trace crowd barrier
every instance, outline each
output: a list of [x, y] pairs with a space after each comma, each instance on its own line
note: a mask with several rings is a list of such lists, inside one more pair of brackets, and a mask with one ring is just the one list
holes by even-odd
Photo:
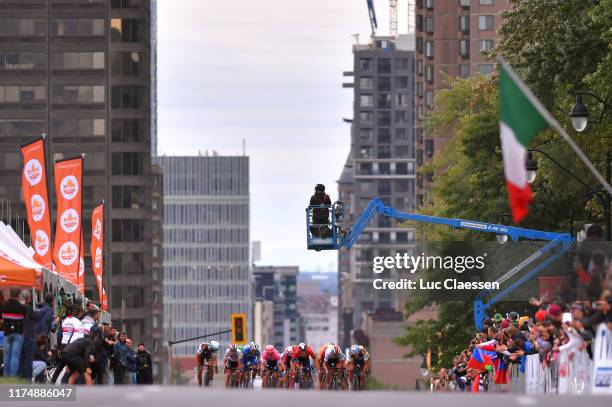
[[592, 360], [587, 350], [573, 349], [560, 350], [555, 359], [547, 363], [542, 363], [539, 354], [528, 355], [522, 369], [520, 364], [512, 364], [509, 368], [509, 379], [507, 384], [494, 384], [493, 372], [489, 374], [488, 381], [489, 385], [486, 391], [534, 395], [541, 394], [612, 394], [612, 332], [605, 324], [601, 324], [598, 328], [596, 337], [592, 345]]

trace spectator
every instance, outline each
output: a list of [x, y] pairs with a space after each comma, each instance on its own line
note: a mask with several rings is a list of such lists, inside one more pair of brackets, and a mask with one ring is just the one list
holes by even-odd
[[92, 326], [96, 325], [99, 320], [100, 313], [98, 309], [93, 308], [89, 309], [91, 310], [86, 311], [85, 315], [81, 321], [81, 330], [84, 335], [89, 334]]
[[23, 322], [27, 312], [26, 307], [18, 301], [21, 289], [18, 287], [11, 287], [8, 300], [2, 306], [1, 312], [2, 316], [5, 339], [4, 350], [4, 376], [15, 376], [18, 374], [20, 357], [24, 340], [23, 333]]
[[[69, 315], [66, 317], [62, 323], [61, 336], [61, 341], [59, 351], [60, 358], [53, 375], [51, 382], [54, 384], [65, 366], [61, 354], [67, 345], [83, 337], [80, 320], [77, 317], [81, 310], [80, 306], [72, 304]], [[64, 382], [68, 378], [64, 377]]]
[[128, 349], [126, 343], [127, 335], [123, 332], [119, 334], [118, 340], [115, 344], [114, 349], [114, 358], [113, 368], [114, 384], [125, 384], [125, 379], [127, 363], [127, 359]]
[[36, 347], [36, 339], [34, 327], [35, 323], [40, 320], [40, 312], [33, 310], [30, 290], [26, 289], [21, 292], [21, 295], [22, 302], [26, 309], [26, 314], [23, 323], [23, 344], [20, 357], [19, 374], [22, 377], [27, 380], [31, 380], [33, 373], [33, 360]]
[[137, 384], [153, 384], [152, 371], [152, 359], [150, 353], [146, 349], [144, 343], [138, 344], [137, 359]]
[[100, 328], [96, 326], [97, 327], [92, 327], [91, 333], [85, 336], [70, 342], [64, 349], [62, 356], [62, 362], [70, 369], [70, 376], [67, 384], [75, 384], [80, 375], [85, 375], [85, 384], [89, 385], [93, 384], [91, 377], [91, 372], [88, 366], [91, 363], [95, 362], [94, 355], [94, 348], [95, 340], [100, 333]]
[[34, 352], [33, 371], [33, 378], [35, 382], [41, 383], [45, 382], [43, 374], [47, 372], [46, 371], [47, 367], [51, 360], [52, 353], [48, 345], [48, 337], [44, 334], [39, 334], [37, 337], [35, 353]]
[[137, 384], [137, 359], [136, 354], [132, 347], [132, 339], [126, 339], [126, 343], [128, 350], [126, 357], [127, 362], [126, 363], [126, 384]]
[[53, 304], [55, 299], [53, 293], [47, 293], [44, 297], [44, 302], [39, 305], [39, 320], [35, 323], [34, 330], [36, 337], [42, 334], [48, 336], [50, 332], [54, 332], [56, 330], [57, 320], [54, 316]]

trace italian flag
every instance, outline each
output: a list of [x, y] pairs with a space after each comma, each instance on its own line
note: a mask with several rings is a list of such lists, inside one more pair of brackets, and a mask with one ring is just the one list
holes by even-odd
[[542, 130], [548, 127], [548, 123], [540, 113], [542, 106], [531, 92], [506, 63], [500, 60], [499, 69], [500, 126], [500, 132], [505, 175], [509, 196], [513, 219], [515, 223], [519, 223], [528, 213], [528, 205], [532, 198], [531, 188], [527, 180], [527, 172], [525, 166], [528, 145], [535, 136]]

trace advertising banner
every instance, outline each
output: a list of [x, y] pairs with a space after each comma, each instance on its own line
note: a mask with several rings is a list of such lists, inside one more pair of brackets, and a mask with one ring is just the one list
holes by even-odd
[[103, 288], [103, 232], [104, 204], [101, 204], [95, 208], [92, 214], [92, 234], [90, 248], [92, 265], [100, 300], [105, 311], [107, 308], [106, 304], [105, 292]]
[[40, 138], [32, 142], [24, 145], [21, 148], [23, 159], [22, 182], [23, 197], [26, 207], [28, 224], [30, 229], [32, 245], [36, 253], [34, 258], [48, 269], [53, 270], [53, 264], [51, 244], [50, 210], [48, 197], [44, 145], [44, 139]]

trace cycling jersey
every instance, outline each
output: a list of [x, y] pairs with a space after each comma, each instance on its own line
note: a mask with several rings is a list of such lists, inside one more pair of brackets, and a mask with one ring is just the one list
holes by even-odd
[[72, 316], [68, 316], [62, 323], [62, 345], [66, 345], [73, 342], [78, 339], [83, 338], [83, 333], [81, 327], [81, 321], [77, 318]]
[[227, 349], [225, 352], [224, 357], [227, 358], [228, 361], [233, 361], [237, 362], [239, 360], [240, 356], [240, 352], [237, 351], [233, 352], [232, 353], [230, 349]]
[[330, 347], [326, 349], [324, 357], [324, 361], [327, 363], [336, 363], [345, 360], [345, 356], [341, 350], [337, 355], [332, 355], [332, 348]]
[[310, 346], [307, 346], [307, 347], [304, 354], [299, 348], [295, 349], [294, 350], [292, 357], [294, 360], [305, 366], [308, 366], [311, 358], [314, 360], [316, 359], [316, 356], [314, 352]]
[[359, 346], [360, 350], [358, 354], [350, 354], [351, 359], [355, 361], [355, 362], [359, 362], [368, 361], [370, 356], [365, 347], [361, 346]]
[[288, 370], [290, 368], [290, 364], [292, 359], [293, 351], [288, 352], [285, 350], [281, 356], [281, 360], [282, 362]]
[[262, 360], [266, 362], [273, 362], [280, 363], [281, 361], [281, 356], [279, 352], [275, 349], [274, 351], [270, 352], [264, 352], [262, 356]]
[[[198, 348], [196, 355], [199, 364], [204, 364], [202, 363], [206, 360], [207, 361], [214, 358], [216, 353], [217, 352], [212, 350], [208, 343], [202, 343]], [[206, 349], [202, 349], [203, 344], [204, 345], [208, 345]]]
[[241, 355], [240, 360], [244, 367], [247, 367], [253, 365], [257, 365], [258, 363], [259, 358], [261, 354], [259, 350], [255, 350], [251, 349], [249, 345], [248, 345], [243, 348]]

